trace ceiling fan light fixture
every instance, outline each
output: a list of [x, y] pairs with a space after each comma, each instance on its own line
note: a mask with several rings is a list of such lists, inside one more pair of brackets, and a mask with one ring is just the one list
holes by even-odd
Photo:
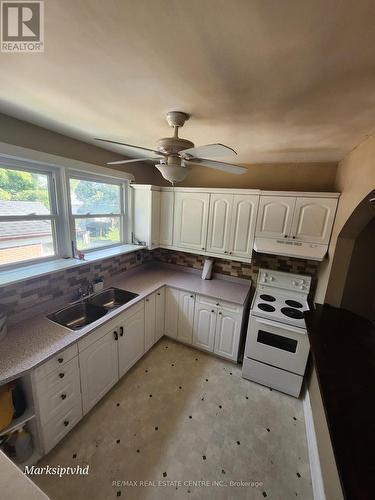
[[189, 173], [191, 169], [190, 167], [186, 166], [165, 165], [157, 164], [156, 167], [164, 178], [171, 183], [174, 184], [178, 182], [182, 182], [186, 178]]

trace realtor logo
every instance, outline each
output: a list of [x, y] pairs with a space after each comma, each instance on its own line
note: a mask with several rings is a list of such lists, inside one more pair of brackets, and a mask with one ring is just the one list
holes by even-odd
[[18, 1], [1, 1], [1, 52], [11, 52], [16, 53], [21, 52], [25, 53], [34, 52], [44, 52], [44, 1], [31, 1], [27, 0], [22, 2]]

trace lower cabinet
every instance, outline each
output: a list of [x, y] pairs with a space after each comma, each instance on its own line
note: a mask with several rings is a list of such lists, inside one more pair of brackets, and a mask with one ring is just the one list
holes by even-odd
[[118, 331], [117, 329], [109, 331], [79, 354], [81, 382], [83, 413], [86, 414], [108, 391], [118, 380], [119, 376], [118, 361]]
[[193, 337], [193, 345], [201, 349], [209, 351], [213, 351], [214, 347], [216, 327], [217, 317], [217, 307], [213, 306], [212, 304], [205, 301], [204, 297], [197, 296], [196, 301], [194, 318]]
[[145, 310], [144, 310], [143, 302], [138, 306], [134, 307], [135, 311], [133, 312], [125, 313], [126, 316], [119, 326], [118, 359], [119, 371], [119, 377], [121, 378], [143, 355], [145, 351]]
[[156, 298], [155, 293], [150, 294], [145, 300], [145, 350], [146, 352], [154, 345], [155, 341], [155, 327], [156, 305]]
[[192, 344], [193, 326], [194, 317], [195, 297], [193, 293], [180, 290], [179, 292], [178, 305], [178, 315], [177, 336], [177, 340], [188, 344]]
[[194, 319], [193, 340], [193, 345], [200, 349], [206, 350], [231, 360], [237, 361], [242, 324], [243, 308], [234, 304], [215, 301], [209, 297], [201, 296], [197, 295], [196, 300]]
[[166, 287], [165, 292], [165, 335], [172, 338], [176, 339], [177, 337], [178, 322], [179, 300], [179, 290], [171, 287]]
[[242, 313], [238, 313], [222, 308], [218, 310], [214, 348], [214, 352], [218, 355], [237, 362], [241, 330], [242, 318]]

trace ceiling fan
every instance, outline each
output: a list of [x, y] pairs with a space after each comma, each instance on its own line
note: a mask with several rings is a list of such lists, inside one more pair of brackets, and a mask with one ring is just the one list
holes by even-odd
[[174, 136], [160, 139], [157, 143], [157, 149], [152, 149], [105, 139], [96, 138], [96, 140], [104, 142], [126, 146], [141, 151], [145, 156], [140, 158], [108, 162], [107, 165], [117, 165], [145, 161], [160, 161], [155, 166], [160, 172], [164, 178], [173, 184], [184, 180], [191, 169], [190, 164], [197, 164], [206, 167], [219, 170], [238, 175], [245, 173], [248, 169], [234, 165], [210, 159], [212, 158], [221, 158], [238, 154], [231, 148], [222, 144], [212, 144], [196, 147], [191, 141], [178, 137], [178, 129], [183, 126], [189, 115], [183, 112], [175, 111], [167, 112], [166, 118], [169, 125], [174, 128]]

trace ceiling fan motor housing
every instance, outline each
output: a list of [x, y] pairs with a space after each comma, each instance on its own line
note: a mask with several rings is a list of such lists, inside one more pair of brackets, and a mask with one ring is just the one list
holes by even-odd
[[194, 147], [194, 143], [188, 140], [176, 137], [166, 137], [168, 138], [163, 138], [158, 141], [157, 146], [157, 150], [167, 155], [172, 154], [176, 154], [180, 151], [186, 149]]

